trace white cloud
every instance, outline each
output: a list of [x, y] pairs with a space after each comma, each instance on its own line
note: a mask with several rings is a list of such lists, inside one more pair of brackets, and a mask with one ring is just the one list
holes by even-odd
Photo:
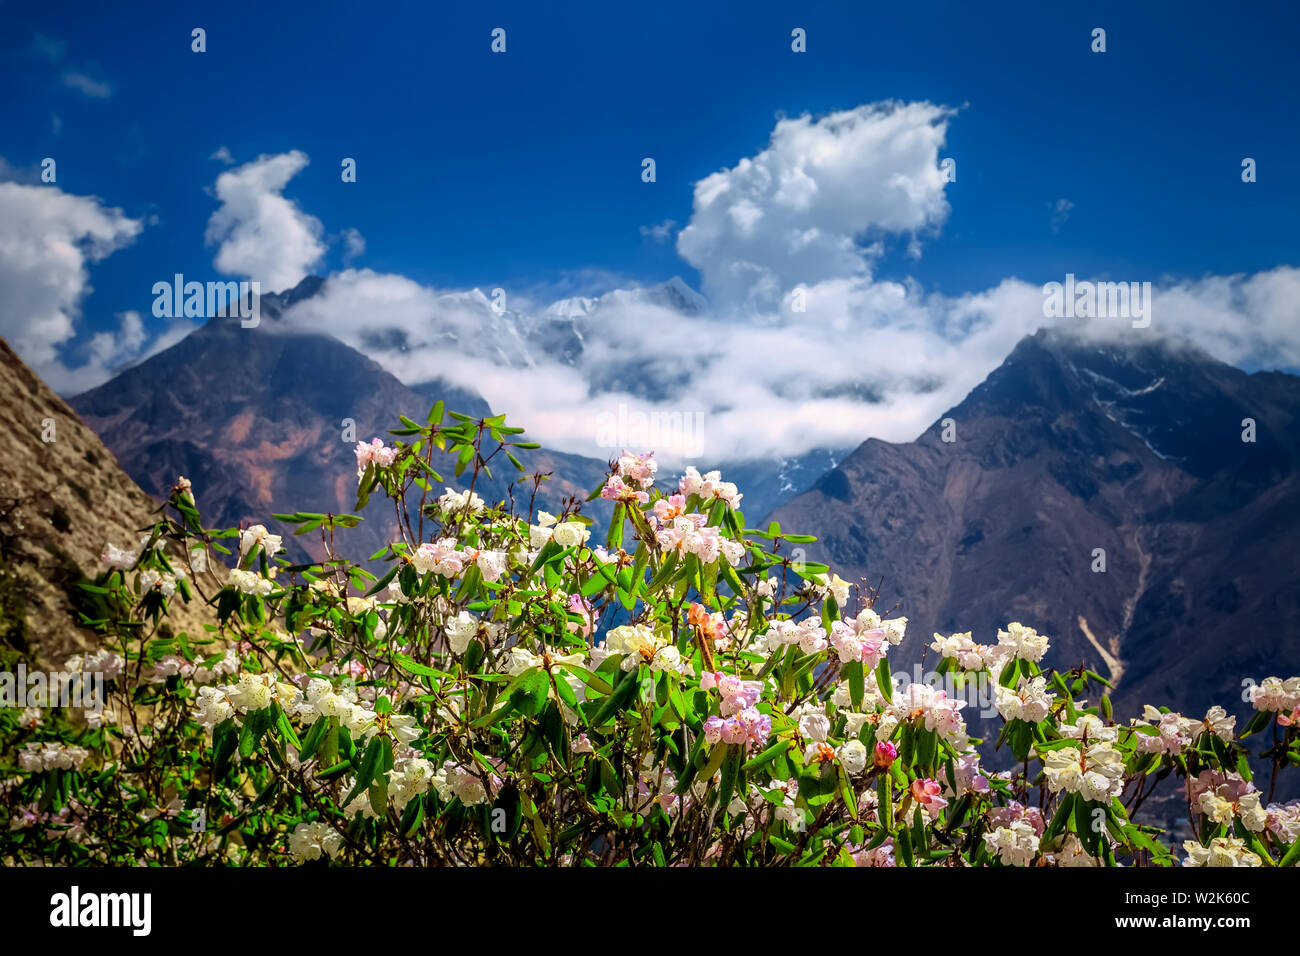
[[218, 161], [228, 165], [233, 165], [235, 161], [229, 149], [224, 145], [220, 145], [209, 157], [210, 160]]
[[91, 99], [108, 99], [111, 95], [111, 87], [107, 82], [94, 79], [83, 72], [75, 70], [69, 70], [62, 75], [62, 82], [67, 86], [80, 92]]
[[0, 182], [0, 289], [0, 332], [35, 370], [57, 389], [81, 381], [59, 359], [60, 348], [75, 336], [82, 302], [90, 290], [88, 265], [132, 243], [143, 227], [141, 221], [126, 216], [120, 209], [106, 207], [96, 198], [67, 194], [55, 186]]
[[283, 291], [298, 283], [325, 253], [321, 222], [281, 195], [287, 183], [309, 163], [308, 156], [295, 150], [284, 154], [260, 156], [255, 160], [222, 173], [216, 180], [215, 195], [221, 203], [208, 222], [205, 238], [207, 243], [219, 245], [213, 262], [218, 271], [259, 281], [264, 293]]
[[667, 241], [671, 236], [678, 223], [670, 218], [656, 225], [639, 227], [640, 233], [643, 237], [650, 239], [655, 242], [662, 243]]
[[872, 260], [884, 251], [880, 243], [860, 244], [886, 233], [915, 234], [944, 222], [949, 210], [937, 157], [954, 110], [932, 104], [884, 102], [814, 118], [779, 119], [764, 151], [696, 182], [692, 220], [678, 235], [677, 249], [701, 274], [706, 294], [723, 308], [771, 309], [792, 287], [814, 285], [831, 278], [870, 275]]
[[1054, 234], [1059, 233], [1060, 229], [1068, 219], [1070, 211], [1074, 208], [1074, 203], [1068, 199], [1062, 198], [1054, 202], [1047, 204], [1052, 213], [1051, 220], [1051, 229]]
[[365, 237], [355, 228], [349, 227], [342, 230], [341, 237], [344, 243], [343, 260], [346, 267], [356, 259], [364, 254], [366, 247]]
[[[1182, 336], [1227, 362], [1300, 368], [1300, 270], [1283, 266], [1265, 273], [1170, 283], [1156, 289], [1150, 329], [1132, 329], [1130, 320], [1061, 320], [1044, 318], [1042, 286], [1011, 277], [985, 291], [953, 297], [927, 293], [914, 282], [879, 282], [859, 277], [831, 279], [810, 288], [804, 314], [785, 307], [764, 314], [688, 316], [614, 292], [602, 300], [579, 326], [583, 348], [573, 364], [541, 344], [570, 329], [566, 322], [496, 316], [482, 292], [442, 293], [401, 276], [351, 270], [331, 276], [321, 294], [290, 309], [288, 323], [332, 334], [373, 358], [402, 380], [414, 385], [438, 377], [477, 392], [551, 448], [605, 458], [612, 450], [598, 445], [599, 424], [625, 406], [632, 411], [703, 415], [704, 460], [711, 463], [797, 455], [819, 447], [850, 448], [871, 437], [897, 442], [913, 440], [998, 366], [1021, 338], [1044, 326], [1063, 326], [1100, 339], [1139, 342], [1164, 334]], [[659, 447], [664, 462], [680, 465], [679, 449]]]
[[[664, 297], [618, 291], [573, 298], [550, 310], [537, 292], [510, 298], [510, 307], [526, 315], [496, 315], [483, 293], [438, 291], [401, 276], [351, 269], [330, 277], [321, 294], [290, 309], [287, 323], [333, 334], [367, 354], [410, 385], [440, 378], [479, 392], [552, 448], [600, 457], [611, 453], [597, 443], [599, 421], [627, 410], [704, 416], [704, 458], [714, 462], [797, 455], [820, 447], [853, 448], [867, 438], [911, 441], [997, 367], [1021, 338], [1046, 325], [1068, 325], [1094, 337], [1140, 341], [1167, 334], [1184, 336], [1226, 362], [1300, 367], [1300, 270], [1284, 267], [1260, 274], [1157, 282], [1150, 329], [1132, 330], [1130, 320], [1099, 320], [1089, 324], [1045, 318], [1042, 284], [1011, 277], [984, 291], [950, 297], [928, 291], [913, 280], [885, 281], [872, 276], [873, 260], [893, 234], [911, 243], [948, 213], [937, 157], [950, 111], [930, 104], [882, 104], [814, 120], [781, 120], [764, 152], [695, 184], [695, 215], [679, 236], [678, 251], [700, 269], [715, 304], [702, 314], [683, 314], [663, 306]], [[671, 448], [660, 448], [666, 462], [681, 463]], [[795, 311], [795, 287], [804, 295], [804, 311]], [[1052, 210], [1068, 214], [1068, 200]]]

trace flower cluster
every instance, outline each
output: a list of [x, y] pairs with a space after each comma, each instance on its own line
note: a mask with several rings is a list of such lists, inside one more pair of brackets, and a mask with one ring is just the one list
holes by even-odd
[[[1245, 726], [1221, 706], [1193, 718], [1148, 705], [1138, 718], [1114, 719], [1104, 678], [1053, 659], [1049, 637], [1015, 621], [981, 644], [968, 632], [932, 636], [944, 686], [894, 680], [908, 620], [876, 611], [873, 589], [790, 555], [807, 537], [748, 528], [737, 486], [691, 467], [665, 493], [653, 454], [622, 452], [590, 496], [541, 497], [554, 513], [532, 507], [543, 480], [504, 496], [483, 483], [488, 467], [530, 448], [501, 417], [444, 416], [436, 406], [423, 427], [405, 418], [393, 446], [378, 439], [356, 445], [358, 512], [373, 493], [392, 501], [378, 519], [394, 529], [388, 548], [368, 561], [349, 561], [324, 533], [319, 560], [295, 564], [267, 527], [203, 529], [188, 482], [175, 482], [171, 508], [134, 551], [109, 546], [96, 582], [101, 647], [68, 660], [67, 667], [103, 672], [111, 699], [101, 715], [11, 708], [0, 714], [14, 741], [8, 761], [18, 775], [0, 785], [11, 827], [0, 835], [4, 856], [30, 862], [473, 865], [477, 864], [962, 866], [1293, 865], [1300, 833], [1300, 801], [1274, 802], [1252, 773], [1300, 763], [1300, 678], [1268, 678], [1252, 688]], [[1192, 838], [1175, 847], [1166, 818], [1142, 819], [1146, 798], [1163, 782], [1192, 822]], [[354, 526], [360, 515], [275, 515], [300, 531]], [[966, 710], [965, 689], [987, 694], [1003, 725], [990, 734]], [[200, 630], [168, 618], [174, 607], [192, 600], [211, 608], [215, 622]], [[188, 839], [198, 814], [214, 824], [202, 839]]]

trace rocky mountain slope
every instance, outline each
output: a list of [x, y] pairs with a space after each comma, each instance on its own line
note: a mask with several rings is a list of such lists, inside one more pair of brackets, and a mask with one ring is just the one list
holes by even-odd
[[[932, 633], [973, 629], [978, 640], [992, 641], [997, 627], [1016, 619], [1054, 636], [1054, 663], [1068, 667], [1083, 661], [1118, 680], [1115, 704], [1128, 713], [1151, 701], [1197, 711], [1213, 703], [1239, 704], [1243, 680], [1300, 671], [1300, 568], [1294, 543], [1300, 527], [1300, 432], [1300, 378], [1280, 373], [1246, 374], [1184, 344], [1154, 340], [1136, 348], [1097, 344], [1055, 330], [1024, 339], [1000, 368], [912, 444], [868, 441], [772, 515], [789, 529], [819, 535], [808, 558], [830, 562], [846, 578], [882, 586], [878, 607], [894, 607], [911, 620], [905, 658], [918, 661]], [[1243, 442], [1243, 419], [1255, 420], [1255, 442]], [[948, 418], [954, 442], [942, 440]]]
[[[356, 503], [355, 441], [387, 436], [402, 414], [422, 422], [435, 400], [444, 399], [447, 409], [486, 415], [487, 405], [476, 395], [435, 381], [413, 390], [361, 354], [331, 337], [284, 329], [277, 319], [292, 302], [315, 293], [321, 280], [312, 277], [287, 294], [262, 297], [260, 326], [244, 329], [237, 319], [213, 319], [172, 347], [121, 373], [105, 384], [70, 400], [79, 415], [112, 449], [130, 475], [152, 494], [164, 496], [177, 473], [191, 478], [196, 499], [208, 527], [230, 527], [260, 522], [273, 527], [272, 512], [352, 512]], [[555, 477], [544, 485], [538, 506], [557, 512], [567, 496], [585, 497], [605, 472], [606, 462], [539, 450], [519, 454], [528, 471], [551, 472]], [[342, 540], [348, 555], [366, 557], [378, 551], [394, 534], [393, 518], [376, 505], [362, 515], [366, 520]], [[504, 459], [476, 489], [486, 500], [504, 500], [518, 473]], [[300, 556], [320, 557], [319, 541], [294, 537], [286, 536]], [[465, 487], [453, 477], [453, 463], [445, 460], [440, 470], [451, 487]], [[351, 420], [356, 438], [345, 440], [346, 420]], [[585, 506], [599, 513], [602, 501]]]
[[[0, 340], [0, 440], [8, 452], [0, 458], [0, 647], [49, 664], [60, 664], [69, 654], [95, 645], [93, 633], [79, 625], [78, 608], [87, 606], [85, 594], [76, 583], [103, 570], [100, 556], [108, 543], [127, 548], [138, 548], [142, 530], [153, 523], [156, 504], [124, 471], [95, 433]], [[196, 629], [205, 615], [202, 609], [173, 601], [176, 629]]]

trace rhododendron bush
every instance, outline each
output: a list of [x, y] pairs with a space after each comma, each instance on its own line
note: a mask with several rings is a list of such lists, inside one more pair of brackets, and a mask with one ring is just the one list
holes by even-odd
[[[479, 497], [479, 476], [515, 466], [520, 428], [444, 412], [437, 404], [423, 425], [404, 418], [391, 446], [378, 439], [357, 446], [358, 510], [394, 529], [382, 554], [345, 557], [335, 550], [360, 515], [276, 515], [318, 544], [321, 561], [295, 565], [266, 527], [206, 531], [183, 478], [140, 547], [111, 542], [103, 574], [85, 588], [102, 613], [93, 622], [102, 644], [64, 668], [105, 674], [104, 710], [3, 710], [0, 794], [6, 809], [0, 854], [7, 863], [289, 864], [310, 861], [371, 865], [817, 865], [858, 866], [1293, 865], [1300, 856], [1300, 805], [1270, 802], [1277, 775], [1300, 760], [1296, 718], [1300, 679], [1267, 679], [1252, 690], [1253, 716], [1242, 728], [1219, 706], [1197, 719], [1153, 707], [1127, 721], [1113, 714], [1098, 674], [1045, 667], [1048, 637], [1012, 622], [986, 645], [965, 634], [935, 637], [931, 647], [949, 689], [980, 685], [990, 692], [1002, 722], [981, 740], [967, 722], [961, 693], [892, 679], [890, 658], [905, 634], [906, 619], [876, 612], [873, 595], [796, 556], [806, 536], [746, 526], [740, 489], [694, 468], [670, 485], [650, 454], [622, 453], [591, 497], [613, 512], [597, 540], [585, 503], [572, 498], [558, 515], [533, 508], [543, 476], [521, 476], [504, 502]], [[1174, 841], [1140, 812], [1157, 785], [1183, 799], [1194, 839]], [[167, 609], [181, 600], [209, 602], [217, 622], [201, 633], [172, 631]], [[1251, 756], [1272, 772], [1252, 780]]]

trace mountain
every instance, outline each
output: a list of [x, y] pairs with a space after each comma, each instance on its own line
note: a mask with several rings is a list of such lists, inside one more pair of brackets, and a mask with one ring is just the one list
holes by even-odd
[[[253, 523], [275, 524], [269, 515], [288, 511], [349, 512], [355, 504], [354, 443], [342, 440], [345, 419], [354, 421], [356, 441], [383, 435], [403, 415], [421, 421], [436, 400], [465, 415], [486, 416], [493, 412], [480, 394], [438, 379], [406, 385], [355, 349], [328, 335], [310, 332], [311, 307], [327, 281], [312, 275], [287, 292], [261, 297], [261, 325], [246, 329], [235, 319], [213, 318], [182, 341], [71, 400], [72, 407], [118, 456], [129, 474], [153, 495], [164, 496], [178, 474], [191, 478], [204, 517], [214, 528]], [[704, 298], [677, 278], [653, 287], [610, 292], [598, 298], [565, 300], [536, 315], [497, 310], [480, 289], [439, 295], [432, 320], [450, 348], [488, 349], [503, 364], [518, 367], [545, 358], [574, 361], [583, 348], [583, 337], [608, 307], [636, 302], [696, 315], [706, 307]], [[761, 515], [804, 488], [836, 460], [833, 452], [819, 451], [791, 459], [721, 464], [722, 471], [746, 490], [745, 511]], [[539, 496], [539, 507], [558, 512], [567, 496], [585, 497], [606, 472], [608, 461], [544, 449], [519, 455], [529, 470], [554, 473]], [[395, 533], [392, 521], [374, 511], [352, 535], [354, 555], [376, 553]], [[506, 463], [476, 489], [484, 498], [504, 500], [515, 471]], [[377, 332], [363, 346], [400, 350], [403, 344]], [[294, 539], [295, 555], [320, 557], [320, 543]], [[599, 522], [608, 515], [608, 504], [597, 501], [583, 506]], [[453, 486], [451, 463], [439, 469]], [[296, 305], [304, 308], [287, 321], [284, 313]], [[719, 465], [699, 461], [702, 471]]]
[[[1115, 708], [1130, 715], [1149, 702], [1200, 713], [1213, 703], [1239, 703], [1244, 680], [1300, 672], [1300, 571], [1293, 544], [1300, 527], [1299, 377], [1275, 372], [1244, 373], [1178, 341], [1156, 340], [1134, 347], [1098, 343], [1055, 329], [1026, 337], [988, 378], [912, 444], [868, 440], [771, 516], [789, 529], [818, 535], [807, 559], [826, 561], [845, 578], [881, 586], [877, 609], [895, 608], [910, 621], [902, 656], [910, 668], [934, 633], [972, 630], [977, 640], [992, 641], [996, 628], [1016, 619], [1054, 637], [1050, 662], [1069, 668], [1083, 661], [1116, 681]], [[1243, 442], [1243, 419], [1255, 421], [1255, 442]], [[942, 440], [947, 419], [955, 441]]]
[[[155, 502], [127, 475], [96, 435], [78, 419], [72, 409], [25, 365], [4, 340], [0, 341], [0, 439], [9, 453], [0, 458], [0, 650], [11, 650], [44, 663], [61, 664], [68, 655], [95, 646], [95, 634], [79, 625], [78, 609], [90, 611], [90, 599], [77, 583], [104, 570], [100, 556], [108, 544], [137, 550], [143, 530], [154, 523]], [[202, 609], [172, 600], [173, 626], [195, 631], [205, 616]]]
[[[261, 297], [261, 325], [244, 329], [236, 318], [214, 318], [172, 347], [124, 371], [106, 383], [71, 400], [72, 407], [118, 457], [126, 470], [148, 493], [163, 497], [179, 474], [189, 478], [205, 522], [213, 528], [261, 523], [274, 527], [273, 511], [352, 512], [356, 500], [355, 441], [385, 436], [401, 414], [422, 422], [434, 401], [444, 399], [448, 409], [486, 415], [487, 406], [480, 396], [436, 381], [409, 388], [370, 359], [330, 336], [307, 333], [280, 322], [284, 309], [317, 293], [323, 280], [311, 276], [289, 292]], [[554, 472], [555, 478], [543, 485], [538, 506], [557, 512], [568, 495], [585, 496], [605, 472], [606, 462], [541, 450], [519, 454], [528, 471]], [[349, 557], [369, 557], [394, 536], [395, 522], [381, 507], [371, 507], [361, 525], [341, 539]], [[480, 478], [477, 492], [490, 501], [504, 500], [517, 473], [505, 460], [493, 463], [493, 478]], [[319, 540], [285, 536], [297, 557], [323, 555]], [[453, 477], [453, 462], [434, 460], [450, 487], [466, 487]], [[345, 421], [354, 422], [355, 440], [344, 441]], [[603, 501], [584, 507], [599, 514]]]

